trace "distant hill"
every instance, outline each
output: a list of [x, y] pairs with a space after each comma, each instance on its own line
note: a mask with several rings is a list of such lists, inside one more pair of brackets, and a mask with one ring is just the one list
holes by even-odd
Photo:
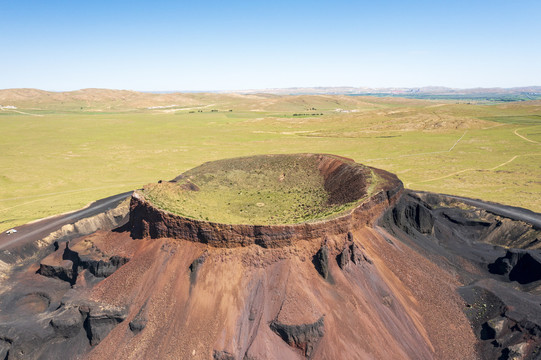
[[319, 109], [354, 109], [367, 106], [371, 107], [373, 100], [399, 102], [403, 103], [404, 99], [380, 99], [356, 96], [320, 94], [314, 95], [278, 95], [267, 93], [218, 93], [214, 92], [206, 93], [182, 93], [178, 92], [156, 93], [121, 90], [99, 89], [86, 89], [63, 92], [52, 92], [34, 89], [5, 89], [0, 91], [0, 106], [14, 106], [21, 109], [76, 111], [118, 111], [147, 110], [159, 112], [173, 112], [181, 110], [190, 110], [195, 111], [199, 109], [209, 111], [213, 109], [225, 111], [232, 109], [241, 109], [249, 111], [306, 111], [313, 107]]
[[22, 108], [80, 110], [113, 111], [122, 110], [183, 108], [203, 106], [225, 109], [240, 108], [255, 110], [303, 110], [308, 100], [319, 108], [357, 106], [361, 102], [372, 102], [368, 97], [389, 98], [389, 101], [402, 101], [398, 99], [455, 101], [482, 103], [500, 103], [522, 101], [541, 100], [541, 86], [511, 88], [487, 88], [457, 89], [442, 87], [400, 88], [334, 87], [290, 88], [215, 92], [143, 92], [127, 90], [95, 89], [85, 89], [63, 92], [54, 92], [25, 88], [0, 90], [0, 106], [14, 106]]
[[170, 105], [174, 101], [187, 105], [194, 105], [200, 103], [193, 96], [180, 94], [152, 94], [126, 90], [96, 89], [85, 89], [63, 92], [53, 92], [34, 89], [6, 89], [0, 91], [0, 105], [16, 105], [22, 107], [37, 107], [46, 108], [50, 106], [68, 108], [90, 107], [104, 109], [127, 108], [137, 108], [149, 106], [166, 105]]
[[537, 100], [541, 99], [541, 86], [535, 86], [508, 88], [480, 88], [460, 89], [444, 87], [430, 86], [417, 88], [380, 88], [358, 87], [311, 87], [303, 88], [299, 87], [289, 88], [280, 88], [237, 91], [237, 93], [246, 94], [251, 94], [262, 93], [280, 95], [316, 95], [320, 94], [335, 95], [364, 96], [391, 97], [399, 97], [415, 99], [442, 100], [449, 100], [499, 102], [520, 101]]
[[334, 94], [351, 95], [382, 94], [403, 95], [416, 94], [439, 95], [463, 95], [486, 94], [530, 94], [541, 95], [541, 86], [535, 86], [508, 88], [475, 88], [463, 89], [433, 86], [426, 86], [428, 87], [410, 88], [397, 87], [385, 88], [357, 87], [303, 87], [281, 88], [259, 89], [250, 90], [234, 91], [236, 93], [266, 93], [284, 95], [315, 94]]

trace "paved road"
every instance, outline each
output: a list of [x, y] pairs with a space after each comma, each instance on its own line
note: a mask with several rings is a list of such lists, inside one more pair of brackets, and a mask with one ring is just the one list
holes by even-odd
[[527, 209], [503, 205], [495, 203], [486, 202], [479, 200], [466, 198], [457, 196], [447, 195], [448, 197], [456, 199], [462, 201], [467, 204], [481, 208], [498, 215], [516, 220], [520, 220], [531, 224], [539, 230], [541, 230], [541, 214], [531, 211]]
[[[472, 206], [484, 209], [492, 213], [515, 220], [523, 221], [532, 224], [536, 229], [541, 230], [541, 214], [527, 209], [499, 204], [498, 203], [486, 202], [478, 199], [474, 199], [458, 196], [443, 194], [440, 195], [461, 201]], [[419, 193], [428, 193], [423, 191], [418, 191], [410, 190]]]
[[16, 227], [17, 233], [8, 235], [4, 232], [0, 233], [0, 250], [12, 248], [14, 246], [19, 246], [25, 243], [33, 242], [41, 239], [65, 225], [74, 223], [84, 218], [96, 215], [114, 208], [122, 201], [133, 193], [130, 191], [96, 201], [86, 208], [73, 212], [44, 219], [31, 223]]

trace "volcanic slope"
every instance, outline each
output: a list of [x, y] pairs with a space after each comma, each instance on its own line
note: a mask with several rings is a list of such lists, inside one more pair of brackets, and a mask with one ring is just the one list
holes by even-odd
[[[534, 358], [540, 343], [540, 311], [528, 305], [541, 303], [538, 293], [540, 279], [525, 276], [525, 268], [539, 265], [537, 250], [541, 231], [518, 217], [506, 217], [446, 196], [405, 191], [397, 176], [369, 167], [380, 179], [369, 196], [360, 195], [354, 205], [344, 212], [308, 222], [279, 225], [222, 224], [182, 216], [159, 208], [140, 196], [132, 196], [129, 221], [112, 231], [100, 231], [65, 242], [59, 242], [24, 262], [14, 262], [2, 283], [0, 302], [0, 358], [15, 359], [101, 359], [105, 358], [132, 359], [150, 358], [171, 359], [488, 359], [518, 356]], [[312, 155], [321, 164], [328, 160], [327, 176], [357, 168], [350, 160], [324, 155]]]

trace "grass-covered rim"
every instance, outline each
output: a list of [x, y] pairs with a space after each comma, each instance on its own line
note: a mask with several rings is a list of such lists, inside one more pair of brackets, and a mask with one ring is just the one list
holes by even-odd
[[372, 169], [343, 158], [328, 155], [306, 154], [295, 154], [291, 155], [263, 155], [222, 160], [206, 163], [184, 173], [172, 181], [146, 185], [143, 189], [144, 197], [158, 208], [184, 217], [218, 223], [264, 225], [293, 224], [330, 218], [353, 208], [358, 203], [370, 196], [377, 184], [377, 178]]

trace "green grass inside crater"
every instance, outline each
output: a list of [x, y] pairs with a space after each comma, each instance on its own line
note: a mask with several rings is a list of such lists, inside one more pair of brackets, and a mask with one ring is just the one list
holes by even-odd
[[344, 204], [329, 204], [329, 195], [324, 187], [324, 180], [318, 169], [318, 162], [315, 156], [298, 156], [280, 155], [278, 156], [261, 156], [224, 160], [204, 164], [185, 173], [176, 183], [168, 182], [149, 184], [142, 189], [145, 197], [157, 207], [176, 214], [192, 218], [222, 223], [271, 225], [280, 224], [291, 224], [327, 218], [354, 206], [358, 201]]

